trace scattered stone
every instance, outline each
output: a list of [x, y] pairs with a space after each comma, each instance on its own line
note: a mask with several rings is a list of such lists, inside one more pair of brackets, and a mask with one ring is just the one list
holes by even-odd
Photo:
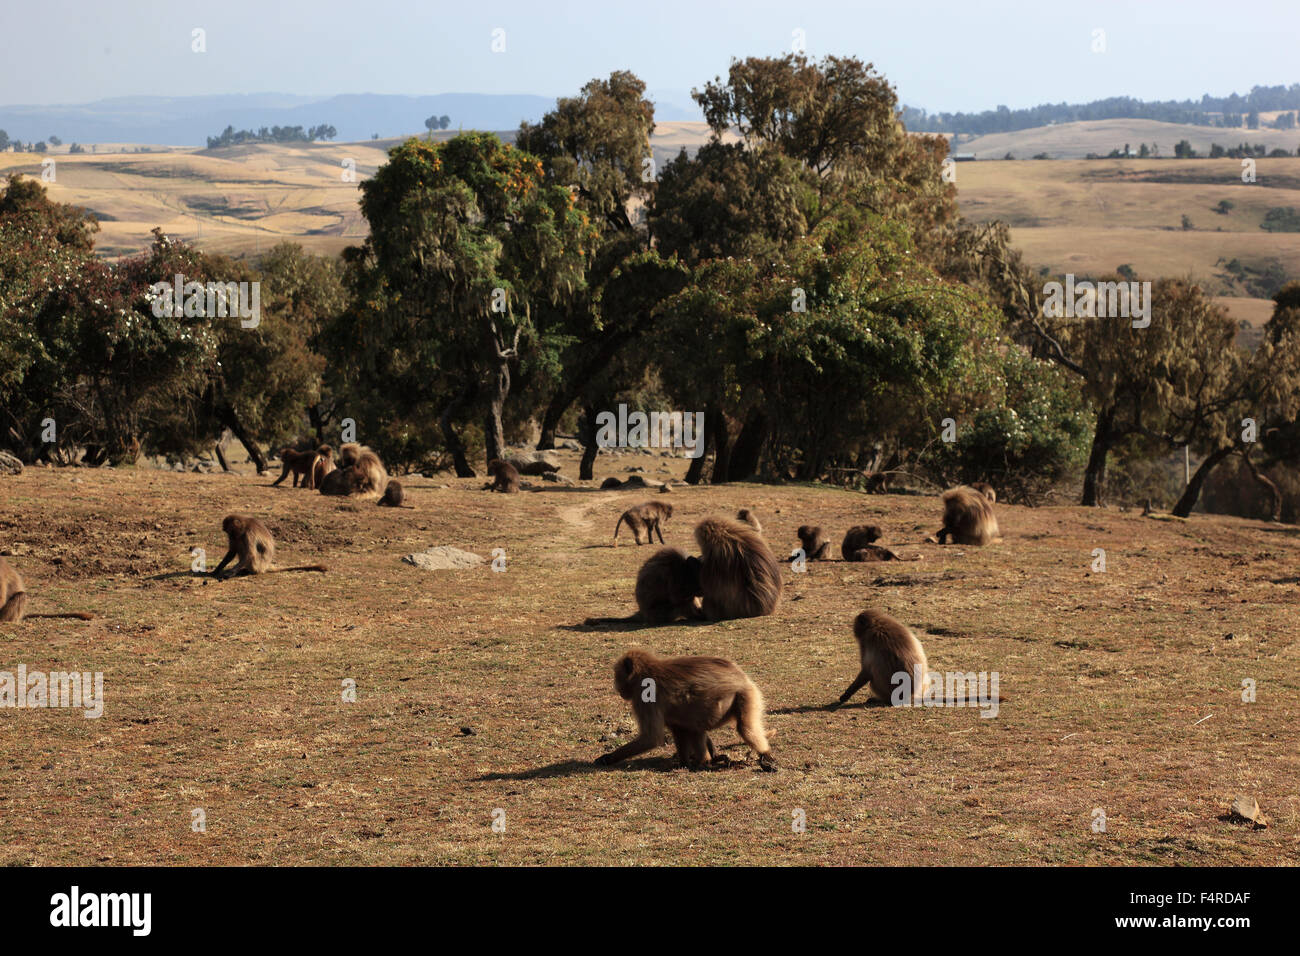
[[449, 546], [437, 546], [402, 557], [402, 562], [412, 565], [423, 570], [452, 570], [472, 568], [485, 563], [485, 559], [479, 555]]
[[0, 475], [17, 475], [21, 473], [24, 467], [22, 461], [15, 456], [8, 452], [0, 451]]
[[666, 483], [659, 486], [659, 493], [671, 493], [671, 486]]
[[557, 483], [567, 486], [571, 486], [574, 484], [573, 480], [556, 472], [549, 472], [542, 475], [543, 481]]

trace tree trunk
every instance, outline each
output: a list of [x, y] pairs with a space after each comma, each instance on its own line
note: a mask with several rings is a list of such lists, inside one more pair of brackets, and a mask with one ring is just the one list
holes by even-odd
[[598, 408], [597, 404], [589, 402], [584, 405], [583, 417], [580, 423], [579, 432], [579, 439], [583, 446], [583, 453], [580, 463], [579, 480], [592, 480], [594, 465], [599, 449], [597, 438], [598, 431], [596, 422], [598, 413]]
[[468, 462], [464, 445], [455, 429], [453, 421], [456, 412], [473, 396], [473, 385], [462, 390], [443, 410], [439, 419], [439, 424], [447, 450], [452, 456], [456, 476], [462, 478], [476, 478], [476, 473]]
[[317, 447], [325, 443], [324, 430], [326, 421], [324, 416], [321, 411], [319, 402], [307, 407], [310, 424], [316, 435], [316, 441]]
[[726, 416], [722, 411], [718, 410], [711, 415], [715, 444], [715, 452], [714, 463], [710, 479], [710, 484], [720, 484], [726, 482], [730, 473], [731, 451], [731, 445], [729, 435], [729, 426]]
[[485, 441], [487, 460], [502, 459], [505, 453], [505, 444], [502, 415], [504, 405], [510, 391], [511, 379], [508, 359], [499, 359], [494, 377], [494, 386], [490, 397], [484, 423]]
[[220, 440], [218, 440], [214, 445], [215, 454], [224, 472], [228, 472], [231, 470], [222, 448]]
[[1197, 502], [1205, 481], [1217, 466], [1229, 455], [1233, 453], [1235, 449], [1229, 447], [1214, 452], [1205, 459], [1193, 474], [1185, 490], [1171, 512], [1176, 516], [1185, 518], [1189, 516]]
[[1248, 450], [1241, 453], [1246, 466], [1255, 480], [1265, 486], [1271, 498], [1270, 521], [1281, 521], [1282, 501], [1282, 495], [1280, 490], [1274, 482], [1257, 469]]
[[757, 407], [751, 410], [734, 444], [726, 477], [730, 481], [741, 481], [749, 479], [755, 475], [758, 470], [760, 458], [769, 432], [768, 420], [762, 409]]
[[1089, 459], [1085, 471], [1081, 504], [1085, 506], [1100, 507], [1105, 485], [1107, 457], [1115, 437], [1112, 433], [1114, 418], [1114, 409], [1106, 409], [1099, 414]]
[[223, 409], [222, 416], [223, 423], [229, 428], [236, 439], [240, 441], [255, 465], [259, 475], [264, 473], [267, 467], [267, 461], [257, 443], [244, 427], [237, 414], [232, 407], [227, 406]]

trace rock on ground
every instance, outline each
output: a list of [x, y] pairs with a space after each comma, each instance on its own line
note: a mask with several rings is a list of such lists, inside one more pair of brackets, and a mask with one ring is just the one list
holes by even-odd
[[424, 570], [440, 570], [473, 568], [486, 562], [482, 556], [449, 546], [434, 546], [423, 551], [405, 555], [401, 561]]

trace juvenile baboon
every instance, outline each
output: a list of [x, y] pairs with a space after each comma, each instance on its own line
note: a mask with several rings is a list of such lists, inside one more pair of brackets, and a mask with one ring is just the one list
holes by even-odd
[[211, 573], [212, 577], [221, 580], [223, 571], [232, 560], [238, 559], [234, 567], [226, 574], [227, 578], [239, 575], [250, 575], [275, 571], [313, 571], [324, 572], [328, 569], [322, 565], [313, 565], [274, 569], [275, 544], [270, 531], [262, 521], [255, 517], [231, 514], [223, 520], [222, 527], [228, 538], [228, 551], [219, 564]]
[[27, 618], [74, 618], [84, 620], [92, 620], [94, 615], [84, 612], [54, 613], [26, 613], [27, 599], [24, 583], [17, 571], [0, 556], [0, 623], [15, 623]]
[[853, 560], [853, 553], [871, 544], [883, 536], [879, 526], [873, 525], [858, 525], [849, 529], [842, 542], [841, 553], [844, 560], [848, 561]]
[[617, 478], [612, 476], [606, 478], [602, 483], [600, 487], [601, 490], [612, 490], [621, 488], [623, 486], [623, 482]]
[[765, 771], [776, 771], [764, 725], [764, 699], [759, 689], [736, 663], [723, 658], [697, 656], [661, 658], [648, 651], [636, 648], [625, 653], [614, 666], [615, 687], [620, 697], [632, 704], [639, 730], [637, 739], [597, 758], [596, 764], [611, 765], [664, 745], [667, 731], [673, 736], [680, 765], [693, 768], [703, 766], [706, 756], [715, 757], [715, 750], [708, 732], [733, 721], [741, 738], [757, 754], [759, 767]]
[[799, 528], [796, 533], [800, 540], [802, 549], [805, 554], [806, 560], [825, 560], [829, 558], [830, 541], [824, 536], [821, 527], [804, 525]]
[[869, 493], [888, 493], [890, 476], [886, 473], [876, 472], [864, 472], [865, 484], [865, 490]]
[[737, 514], [737, 520], [749, 525], [757, 532], [761, 534], [763, 530], [761, 524], [752, 510], [745, 508], [741, 508]]
[[628, 623], [637, 622], [653, 624], [667, 624], [680, 618], [697, 619], [702, 616], [697, 599], [701, 595], [700, 580], [700, 560], [696, 557], [688, 557], [677, 548], [663, 548], [650, 557], [643, 565], [636, 579], [635, 596], [639, 611], [623, 618], [588, 618], [585, 624]]
[[310, 489], [315, 488], [314, 471], [317, 459], [317, 451], [296, 451], [289, 447], [285, 447], [280, 452], [283, 468], [281, 476], [271, 484], [277, 487], [292, 471], [293, 475], [292, 486], [296, 488], [299, 484], [299, 479], [301, 475], [303, 487]]
[[377, 503], [379, 506], [403, 508], [413, 508], [413, 506], [405, 504], [405, 494], [401, 483], [395, 479], [389, 479], [384, 494]]
[[332, 472], [336, 469], [333, 458], [333, 449], [328, 444], [323, 444], [316, 451], [317, 458], [313, 468], [313, 478], [315, 487], [320, 488], [326, 475]]
[[936, 535], [939, 544], [947, 544], [946, 538], [951, 535], [954, 543], [980, 546], [989, 544], [1000, 533], [990, 501], [985, 495], [969, 486], [960, 486], [943, 492], [944, 513], [943, 526]]
[[383, 465], [376, 453], [368, 447], [353, 443], [346, 443], [340, 449], [337, 468], [326, 475], [320, 487], [321, 493], [327, 495], [379, 497], [387, 486], [388, 478]]
[[520, 485], [520, 476], [518, 471], [513, 465], [498, 459], [494, 459], [488, 463], [487, 470], [493, 480], [484, 485], [484, 490], [498, 491], [504, 493], [518, 493]]
[[703, 610], [706, 617], [716, 620], [761, 616], [771, 614], [779, 603], [783, 582], [778, 563], [764, 539], [750, 527], [721, 519], [702, 520], [693, 532], [701, 551], [701, 586], [703, 597]]
[[997, 499], [996, 493], [992, 485], [986, 482], [975, 482], [969, 486], [978, 491], [986, 497], [990, 503], [996, 503]]
[[924, 694], [927, 682], [927, 660], [922, 645], [909, 628], [887, 614], [878, 610], [870, 609], [859, 614], [854, 621], [854, 633], [860, 652], [860, 672], [832, 708], [845, 704], [862, 686], [869, 683], [871, 696], [890, 703], [895, 687], [895, 675], [908, 674], [911, 680], [911, 702], [920, 699]]
[[[627, 524], [634, 536], [637, 545], [644, 543], [653, 543], [654, 536], [657, 532], [661, 544], [665, 543], [662, 533], [661, 525], [667, 522], [673, 514], [673, 508], [671, 504], [654, 501], [648, 501], [627, 510], [621, 515], [616, 525], [614, 536], [615, 540], [623, 523]], [[644, 532], [645, 542], [641, 541]]]

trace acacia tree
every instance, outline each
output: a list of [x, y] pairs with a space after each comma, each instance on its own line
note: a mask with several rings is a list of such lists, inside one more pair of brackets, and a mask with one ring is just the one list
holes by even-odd
[[[335, 355], [356, 375], [355, 390], [381, 390], [407, 412], [432, 402], [441, 406], [440, 427], [459, 476], [474, 475], [455, 425], [458, 417], [475, 404], [482, 409], [487, 458], [501, 457], [504, 447], [503, 408], [511, 387], [511, 367], [523, 349], [535, 347], [534, 309], [566, 301], [586, 287], [584, 272], [598, 236], [569, 189], [545, 183], [540, 160], [485, 133], [468, 133], [437, 145], [412, 138], [389, 152], [390, 159], [362, 188], [361, 208], [371, 227], [365, 245], [348, 251], [352, 305], [327, 335]], [[384, 423], [372, 422], [382, 437]]]

